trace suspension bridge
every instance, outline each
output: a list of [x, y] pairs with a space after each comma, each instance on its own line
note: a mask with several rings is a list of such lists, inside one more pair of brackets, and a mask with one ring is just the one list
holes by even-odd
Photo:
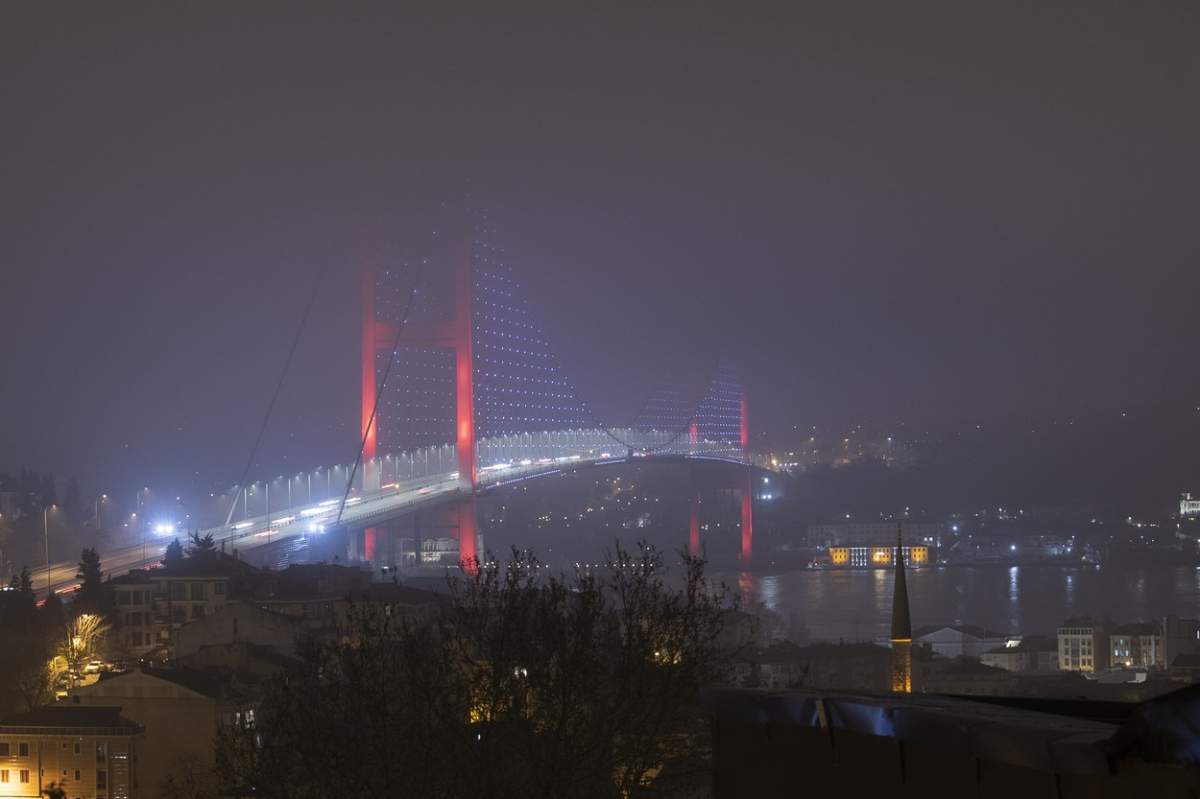
[[[748, 400], [736, 370], [728, 360], [719, 360], [699, 389], [690, 391], [677, 381], [666, 381], [652, 391], [632, 424], [615, 427], [604, 424], [575, 390], [525, 299], [513, 271], [492, 241], [493, 231], [477, 221], [449, 235], [433, 235], [428, 252], [361, 270], [361, 445], [356, 462], [234, 488], [224, 517], [199, 532], [243, 553], [281, 542], [334, 532], [346, 535], [348, 559], [374, 562], [395, 519], [435, 510], [456, 528], [459, 561], [469, 568], [481, 554], [477, 499], [498, 487], [586, 467], [648, 461], [669, 462], [708, 461], [726, 465], [723, 488], [735, 490], [740, 501], [740, 558], [749, 562], [753, 551], [753, 470], [757, 465], [749, 447]], [[160, 563], [166, 540], [143, 538], [141, 543], [100, 553], [107, 572], [114, 575]], [[72, 591], [76, 583], [74, 561], [52, 564], [33, 575], [37, 590]], [[700, 551], [699, 497], [692, 492], [688, 547]]]

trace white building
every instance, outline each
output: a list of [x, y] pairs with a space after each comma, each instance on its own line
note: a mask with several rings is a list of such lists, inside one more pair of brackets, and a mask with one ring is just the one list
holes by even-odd
[[1006, 646], [1011, 640], [1020, 640], [1005, 634], [970, 625], [924, 626], [914, 631], [913, 646], [926, 646], [936, 655], [948, 658], [968, 657], [979, 658], [986, 652], [993, 649]]
[[1070, 618], [1057, 629], [1059, 668], [1063, 670], [1086, 672], [1102, 671], [1108, 667], [1108, 635], [1103, 625], [1090, 618]]

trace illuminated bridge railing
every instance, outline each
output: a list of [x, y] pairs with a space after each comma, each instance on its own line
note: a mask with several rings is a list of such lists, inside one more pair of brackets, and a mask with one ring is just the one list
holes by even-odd
[[[623, 459], [630, 456], [657, 455], [709, 458], [744, 464], [747, 460], [736, 444], [720, 441], [696, 440], [676, 432], [626, 428], [609, 430], [585, 429], [535, 433], [524, 433], [480, 439], [477, 445], [480, 484], [493, 484], [514, 475], [545, 471], [575, 463]], [[260, 481], [237, 493], [232, 521], [264, 516], [269, 511], [277, 516], [342, 497], [353, 466], [341, 464], [271, 479], [269, 489]], [[378, 456], [358, 468], [353, 485], [354, 492], [398, 489], [414, 481], [427, 481], [453, 478], [457, 468], [455, 446], [449, 444]], [[233, 498], [232, 492], [215, 495], [208, 507], [194, 507], [191, 521], [205, 528], [222, 526]]]

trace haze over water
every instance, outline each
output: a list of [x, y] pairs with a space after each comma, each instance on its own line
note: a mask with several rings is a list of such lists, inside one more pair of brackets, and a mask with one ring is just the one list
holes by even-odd
[[[930, 624], [965, 624], [981, 626], [1001, 633], [1050, 634], [1067, 617], [1089, 615], [1119, 623], [1163, 618], [1166, 614], [1188, 617], [1200, 616], [1200, 568], [1157, 565], [1122, 567], [1023, 566], [1009, 566], [923, 568], [909, 571], [909, 591], [914, 627]], [[814, 641], [867, 641], [888, 634], [894, 580], [890, 569], [869, 570], [800, 570], [769, 574], [740, 573], [722, 576], [746, 598], [762, 605]]]

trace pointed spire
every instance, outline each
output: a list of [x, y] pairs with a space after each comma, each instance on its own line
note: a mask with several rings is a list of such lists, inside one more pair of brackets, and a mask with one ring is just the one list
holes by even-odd
[[891, 640], [910, 641], [912, 637], [912, 631], [903, 555], [902, 528], [898, 522], [897, 531], [897, 544], [894, 563], [895, 567], [895, 575], [891, 630]]

